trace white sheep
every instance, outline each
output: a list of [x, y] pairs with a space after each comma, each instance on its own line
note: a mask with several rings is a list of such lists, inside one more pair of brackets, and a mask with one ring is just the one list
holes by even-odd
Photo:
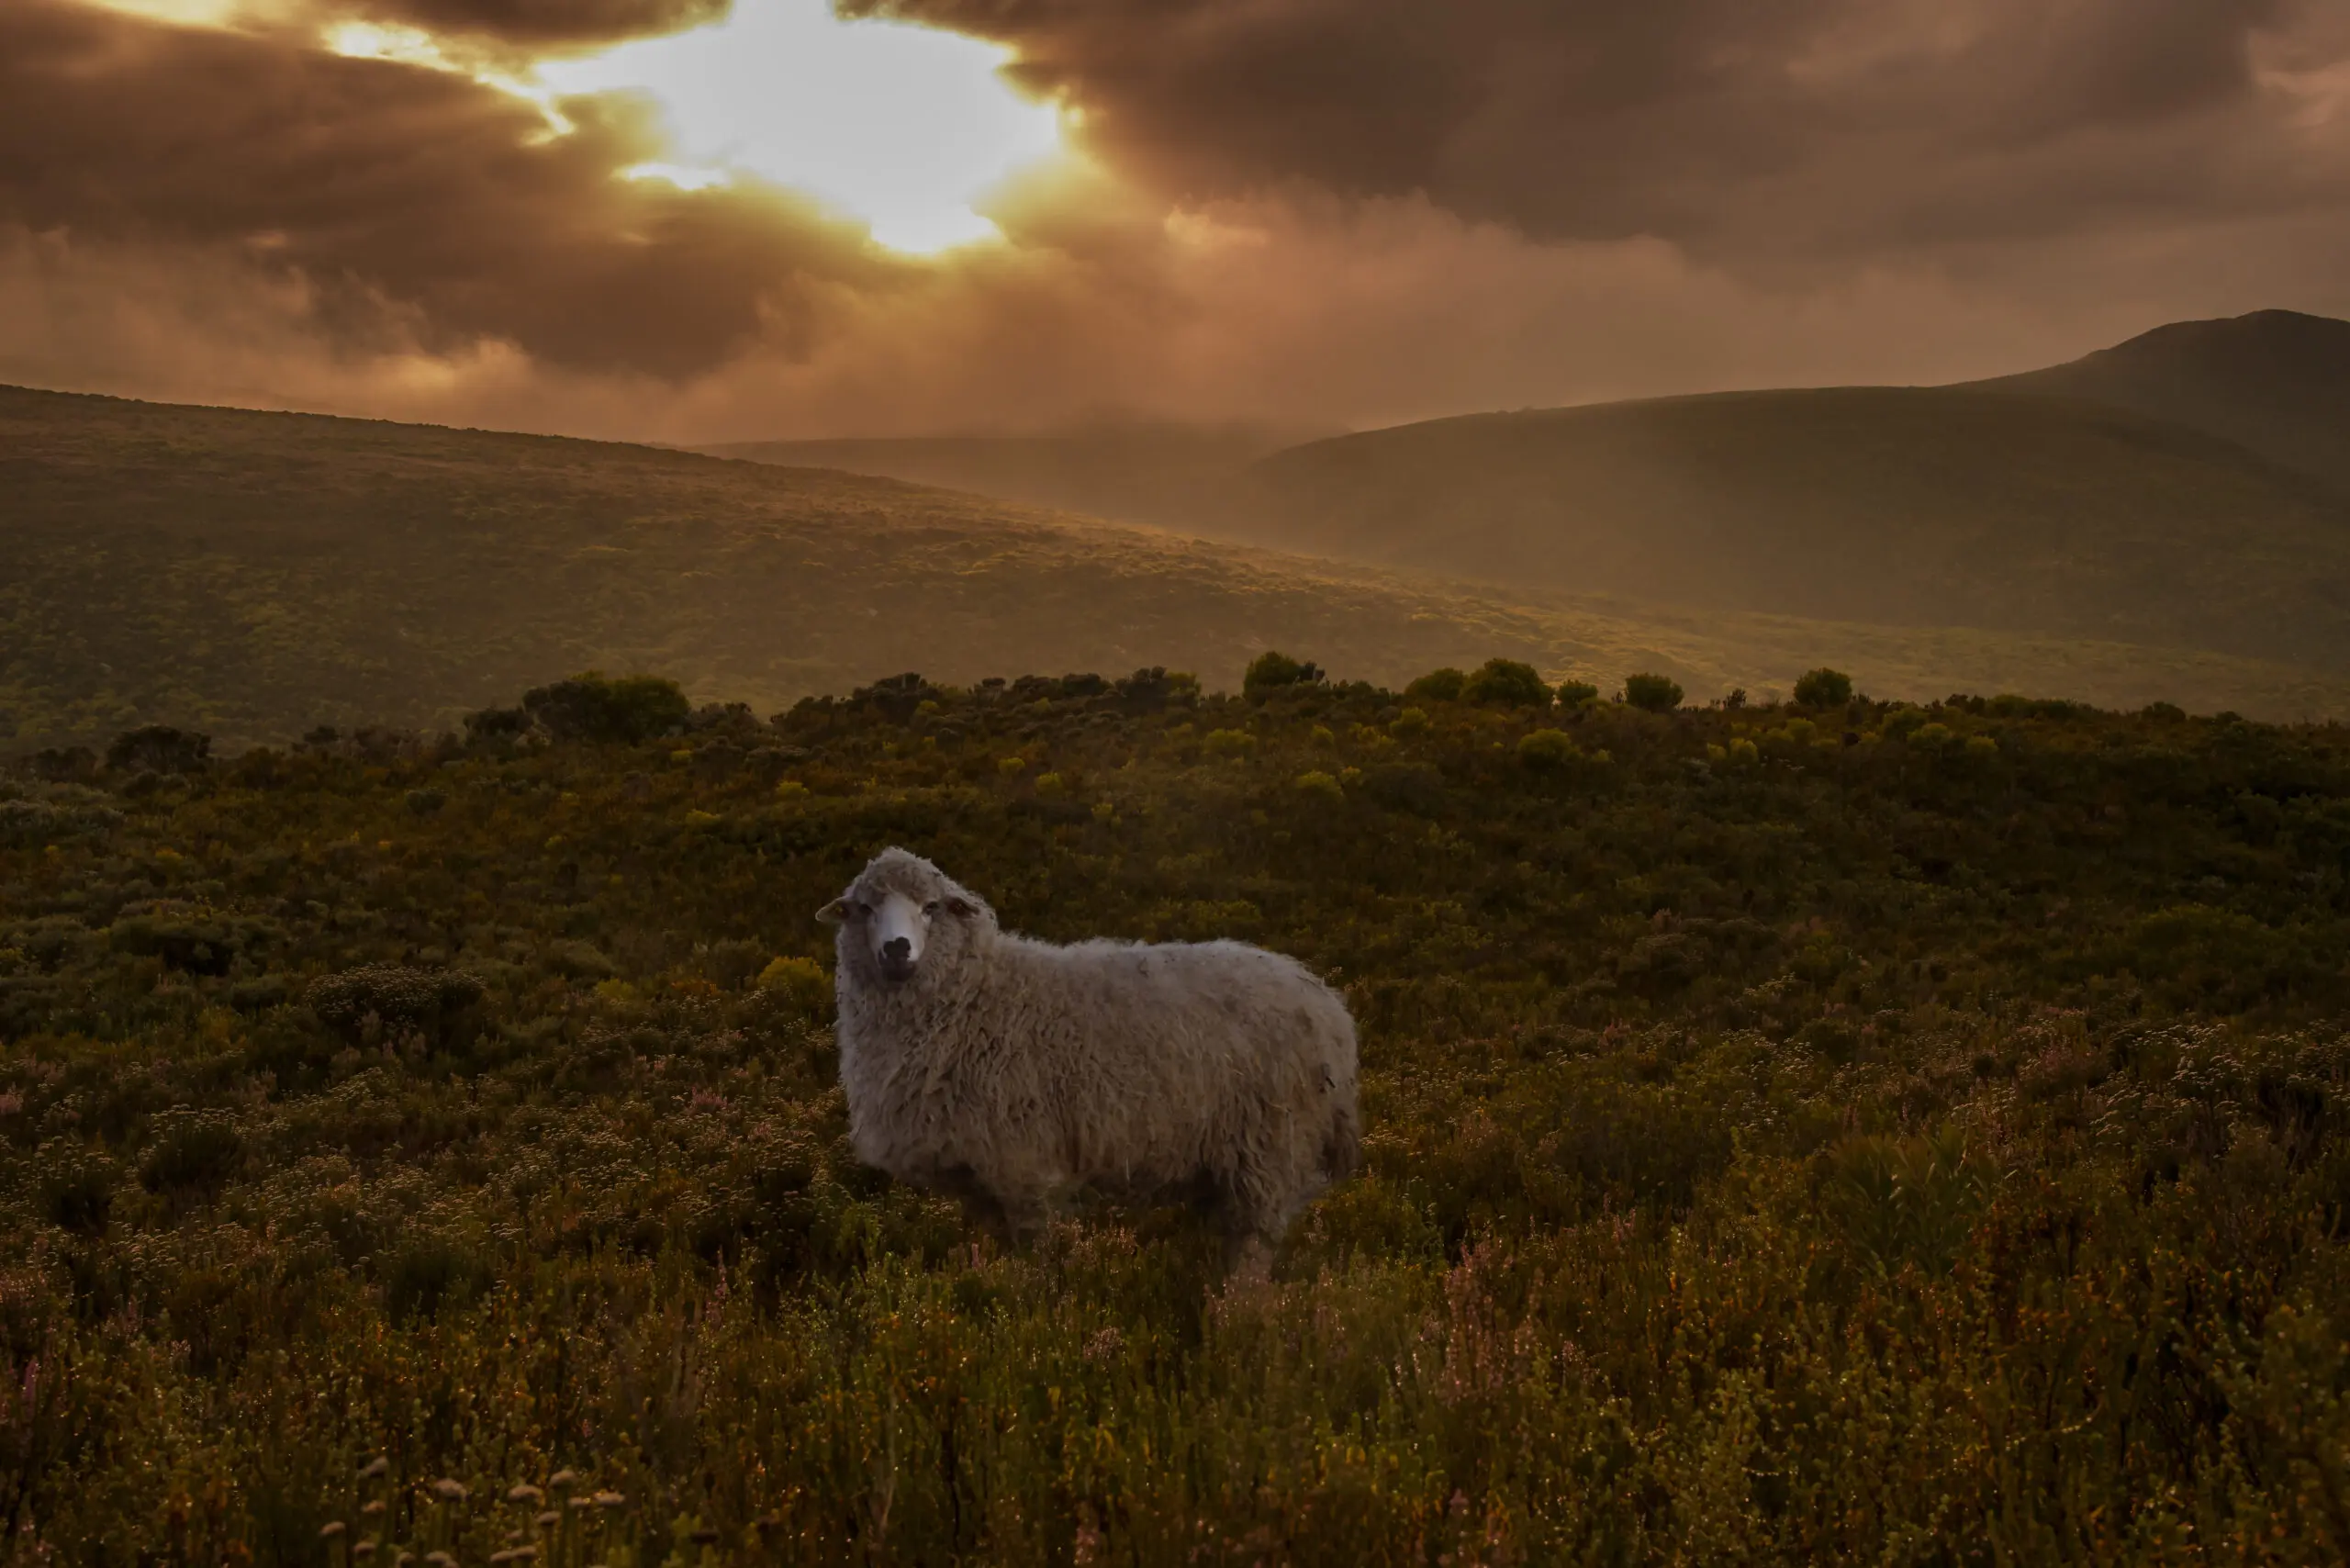
[[837, 925], [838, 1052], [856, 1156], [903, 1182], [959, 1196], [975, 1216], [1015, 1237], [1031, 1234], [1083, 1191], [1141, 1202], [1179, 1195], [1218, 1211], [1234, 1266], [1260, 1276], [1291, 1221], [1320, 1191], [1353, 1170], [1358, 1152], [1358, 1048], [1353, 1023], [1338, 996], [1292, 959], [1233, 941], [1153, 946], [1098, 939], [1063, 947], [1002, 931], [989, 905], [922, 857], [895, 847], [879, 854], [819, 918]]

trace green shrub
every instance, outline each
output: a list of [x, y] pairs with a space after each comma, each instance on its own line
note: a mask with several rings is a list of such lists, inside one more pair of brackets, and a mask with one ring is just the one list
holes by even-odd
[[1343, 790], [1339, 781], [1336, 777], [1325, 771], [1315, 770], [1300, 775], [1293, 782], [1293, 787], [1303, 794], [1318, 798], [1329, 802], [1343, 801]]
[[1551, 702], [1553, 694], [1536, 669], [1529, 664], [1500, 658], [1490, 659], [1466, 678], [1460, 695], [1465, 701], [1486, 704], [1524, 707], [1546, 707]]
[[113, 1161], [104, 1154], [62, 1139], [44, 1142], [36, 1152], [36, 1200], [42, 1217], [61, 1229], [86, 1236], [99, 1236], [106, 1229], [118, 1179]]
[[1934, 1273], [1946, 1272], [1967, 1239], [1975, 1218], [1997, 1190], [1998, 1175], [1989, 1163], [1970, 1151], [1962, 1129], [1946, 1126], [1930, 1137], [1905, 1138], [1866, 1136], [1843, 1138], [1821, 1158], [1820, 1177], [1824, 1204], [1880, 1273], [1891, 1273], [1910, 1263]]
[[1561, 683], [1556, 691], [1557, 701], [1561, 708], [1573, 709], [1587, 707], [1596, 703], [1601, 696], [1600, 689], [1595, 684], [1580, 680], [1569, 680]]
[[1404, 694], [1407, 700], [1415, 701], [1453, 701], [1460, 700], [1468, 679], [1463, 671], [1447, 666], [1426, 674], [1410, 682]]
[[1651, 712], [1666, 712], [1677, 709], [1684, 699], [1684, 688], [1668, 677], [1651, 673], [1637, 673], [1626, 678], [1624, 688], [1624, 701], [1631, 707]]
[[634, 745], [681, 730], [692, 712], [691, 705], [676, 682], [648, 675], [611, 679], [593, 671], [526, 692], [522, 707], [555, 739]]
[[108, 769], [118, 772], [150, 771], [160, 774], [181, 774], [199, 771], [207, 765], [211, 743], [207, 736], [161, 724], [150, 724], [120, 735], [108, 745], [105, 757]]
[[438, 1316], [442, 1310], [465, 1305], [487, 1292], [495, 1279], [493, 1264], [471, 1248], [443, 1236], [424, 1234], [400, 1244], [385, 1271], [383, 1284], [386, 1313], [395, 1323], [404, 1324]]
[[506, 742], [519, 738], [530, 730], [532, 722], [531, 713], [522, 706], [486, 708], [464, 715], [463, 722], [468, 744], [477, 745]]
[[1203, 738], [1203, 745], [1213, 756], [1226, 757], [1241, 757], [1254, 755], [1259, 744], [1256, 736], [1247, 731], [1235, 729], [1219, 729], [1211, 732]]
[[1850, 676], [1824, 666], [1810, 671], [1798, 678], [1794, 689], [1794, 700], [1799, 705], [1819, 709], [1843, 707], [1852, 700], [1853, 689]]
[[381, 962], [322, 978], [309, 986], [303, 999], [322, 1023], [352, 1045], [367, 1044], [410, 1036], [420, 1036], [432, 1049], [461, 1049], [470, 1043], [480, 1028], [479, 1006], [485, 992], [480, 981], [468, 974]]
[[244, 1160], [245, 1140], [233, 1115], [226, 1110], [184, 1108], [164, 1113], [157, 1118], [140, 1170], [141, 1182], [151, 1190], [175, 1196], [211, 1196]]
[[1582, 750], [1571, 736], [1559, 729], [1536, 729], [1521, 738], [1516, 748], [1519, 758], [1526, 766], [1539, 771], [1555, 770], [1582, 756]]
[[1260, 697], [1277, 689], [1322, 682], [1326, 678], [1324, 671], [1310, 662], [1300, 662], [1278, 652], [1269, 650], [1253, 659], [1244, 674], [1243, 693], [1251, 698]]

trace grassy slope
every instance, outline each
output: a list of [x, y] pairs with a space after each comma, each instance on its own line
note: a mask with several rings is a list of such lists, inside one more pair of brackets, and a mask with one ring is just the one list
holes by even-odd
[[1625, 628], [1602, 620], [1587, 639], [1546, 618], [1430, 588], [838, 473], [769, 468], [644, 448], [317, 418], [195, 409], [13, 391], [0, 396], [0, 464], [12, 514], [0, 543], [0, 695], [19, 746], [101, 736], [143, 718], [194, 722], [232, 740], [287, 735], [314, 722], [431, 723], [583, 666], [661, 670], [697, 691], [771, 705], [912, 667], [951, 680], [1029, 668], [1125, 669], [1164, 660], [1225, 685], [1271, 639], [1312, 647], [1351, 670], [1389, 678], [1496, 651], [1617, 663]]
[[1982, 389], [2076, 398], [2111, 405], [2219, 435], [2350, 495], [2350, 321], [2271, 309], [2234, 319], [2170, 324], [2067, 364], [1972, 385]]
[[[910, 722], [826, 706], [754, 734], [520, 754], [263, 756], [189, 779], [0, 780], [0, 1504], [22, 1562], [340, 1563], [355, 1540], [481, 1564], [520, 1532], [544, 1563], [991, 1563], [2049, 1562], [2339, 1563], [2350, 1551], [2350, 1324], [2349, 759], [2343, 733], [2148, 719], [1840, 712], [1821, 745], [1781, 712], [1514, 716], [1438, 704], [1415, 727], [1379, 694], [1323, 692], [1153, 713], [957, 696]], [[1054, 937], [1246, 935], [1338, 976], [1364, 1028], [1365, 1170], [1308, 1215], [1270, 1291], [1215, 1294], [1212, 1242], [1173, 1213], [1095, 1213], [1030, 1256], [976, 1250], [953, 1205], [883, 1182], [847, 1153], [811, 912], [888, 842], [934, 854], [1025, 928]], [[376, 961], [452, 966], [481, 982], [478, 1016], [419, 1008], [414, 987], [346, 973]], [[536, 1524], [538, 1487], [566, 1468], [611, 1504]], [[1529, 726], [1564, 722], [1581, 753], [1539, 771], [1517, 759]], [[800, 788], [780, 793], [744, 754], [782, 745]]]
[[438, 725], [533, 683], [589, 667], [668, 673], [699, 697], [748, 700], [764, 710], [909, 668], [957, 682], [1026, 668], [1124, 671], [1162, 662], [1230, 687], [1251, 655], [1270, 644], [1304, 652], [1352, 677], [1398, 682], [1429, 667], [1505, 655], [1609, 684], [1635, 667], [1663, 667], [1698, 694], [1778, 686], [1817, 662], [1840, 660], [1879, 693], [1916, 696], [2012, 688], [2128, 705], [2159, 699], [2281, 717], [2350, 713], [2350, 685], [2287, 667], [2095, 644], [1662, 613], [1577, 600], [1518, 605], [1492, 591], [1194, 542], [839, 473], [764, 467], [655, 449], [322, 418], [198, 409], [10, 390], [0, 394], [0, 488], [10, 509], [0, 545], [0, 744], [17, 749], [103, 739], [138, 722], [188, 722], [233, 745], [290, 736], [317, 722]]
[[1259, 465], [1268, 537], [1290, 547], [1509, 581], [1720, 608], [1912, 625], [1962, 626], [2188, 647], [2350, 670], [2350, 504], [2217, 438], [2081, 402], [1948, 390], [1863, 388], [1727, 395], [1436, 421], [1293, 448]]
[[1145, 427], [1036, 437], [949, 437], [742, 442], [699, 449], [714, 455], [785, 465], [824, 467], [968, 491], [1029, 505], [1077, 511], [1098, 517], [1216, 532], [1216, 515], [1230, 504], [1234, 485], [1251, 464], [1290, 443], [1266, 432], [1174, 427]]

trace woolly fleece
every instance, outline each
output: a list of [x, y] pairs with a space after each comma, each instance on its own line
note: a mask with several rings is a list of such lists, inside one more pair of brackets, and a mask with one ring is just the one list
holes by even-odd
[[[876, 857], [824, 917], [837, 922], [838, 1044], [853, 1145], [859, 1158], [906, 1182], [959, 1196], [979, 1216], [1018, 1235], [1035, 1230], [1084, 1190], [1140, 1201], [1178, 1194], [1212, 1203], [1243, 1266], [1259, 1267], [1307, 1202], [1354, 1169], [1358, 1153], [1358, 1047], [1353, 1023], [1339, 997], [1292, 959], [1237, 942], [1156, 945], [1094, 940], [1063, 947], [1002, 931], [989, 905], [922, 857], [894, 847]], [[896, 893], [921, 908], [927, 929], [912, 975], [892, 984], [882, 977], [873, 916]]]

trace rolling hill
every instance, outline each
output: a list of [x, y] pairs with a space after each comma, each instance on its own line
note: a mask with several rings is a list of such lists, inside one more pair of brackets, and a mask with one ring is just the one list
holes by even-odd
[[1742, 393], [1456, 418], [1327, 439], [1251, 458], [1248, 440], [1171, 430], [1127, 436], [752, 443], [714, 450], [759, 461], [806, 461], [1194, 531], [1218, 538], [1503, 584], [1514, 599], [1537, 591], [1597, 594], [1695, 609], [2189, 648], [2350, 672], [2350, 321], [2271, 310], [2231, 320], [2177, 323], [2067, 365], [1953, 388], [1862, 387]]
[[1030, 505], [1075, 511], [1112, 520], [1210, 530], [1251, 464], [1293, 443], [1292, 440], [1268, 429], [1129, 423], [1040, 436], [957, 436], [742, 442], [697, 448], [709, 454], [784, 465], [822, 467], [978, 493]]
[[2080, 400], [1947, 389], [1851, 388], [1719, 395], [1441, 420], [1316, 442], [1271, 456], [1252, 469], [1257, 537], [1285, 547], [1494, 581], [1613, 593], [1696, 607], [1922, 626], [1955, 626], [2209, 650], [2350, 670], [2350, 501], [2213, 435]]
[[2066, 364], [1971, 385], [1977, 388], [2080, 398], [2128, 409], [2222, 437], [2288, 468], [2299, 469], [2350, 497], [2350, 321], [2284, 310], [2266, 310], [2232, 319], [2173, 323]]
[[2350, 680], [2288, 665], [2084, 640], [1664, 610], [1539, 590], [1509, 595], [1437, 578], [1223, 545], [835, 472], [778, 468], [644, 447], [308, 416], [188, 408], [21, 390], [0, 390], [0, 749], [91, 743], [146, 721], [191, 724], [235, 745], [287, 739], [318, 723], [439, 726], [536, 683], [589, 667], [670, 674], [699, 700], [747, 700], [763, 711], [912, 668], [941, 680], [1169, 665], [1229, 689], [1254, 653], [1276, 644], [1350, 677], [1396, 684], [1434, 666], [1505, 655], [1609, 686], [1640, 667], [1671, 673], [1699, 700], [1740, 685], [1762, 694], [1823, 661], [1849, 668], [1881, 696], [2017, 689], [2129, 707], [2156, 700], [2287, 718], [2350, 714]]

